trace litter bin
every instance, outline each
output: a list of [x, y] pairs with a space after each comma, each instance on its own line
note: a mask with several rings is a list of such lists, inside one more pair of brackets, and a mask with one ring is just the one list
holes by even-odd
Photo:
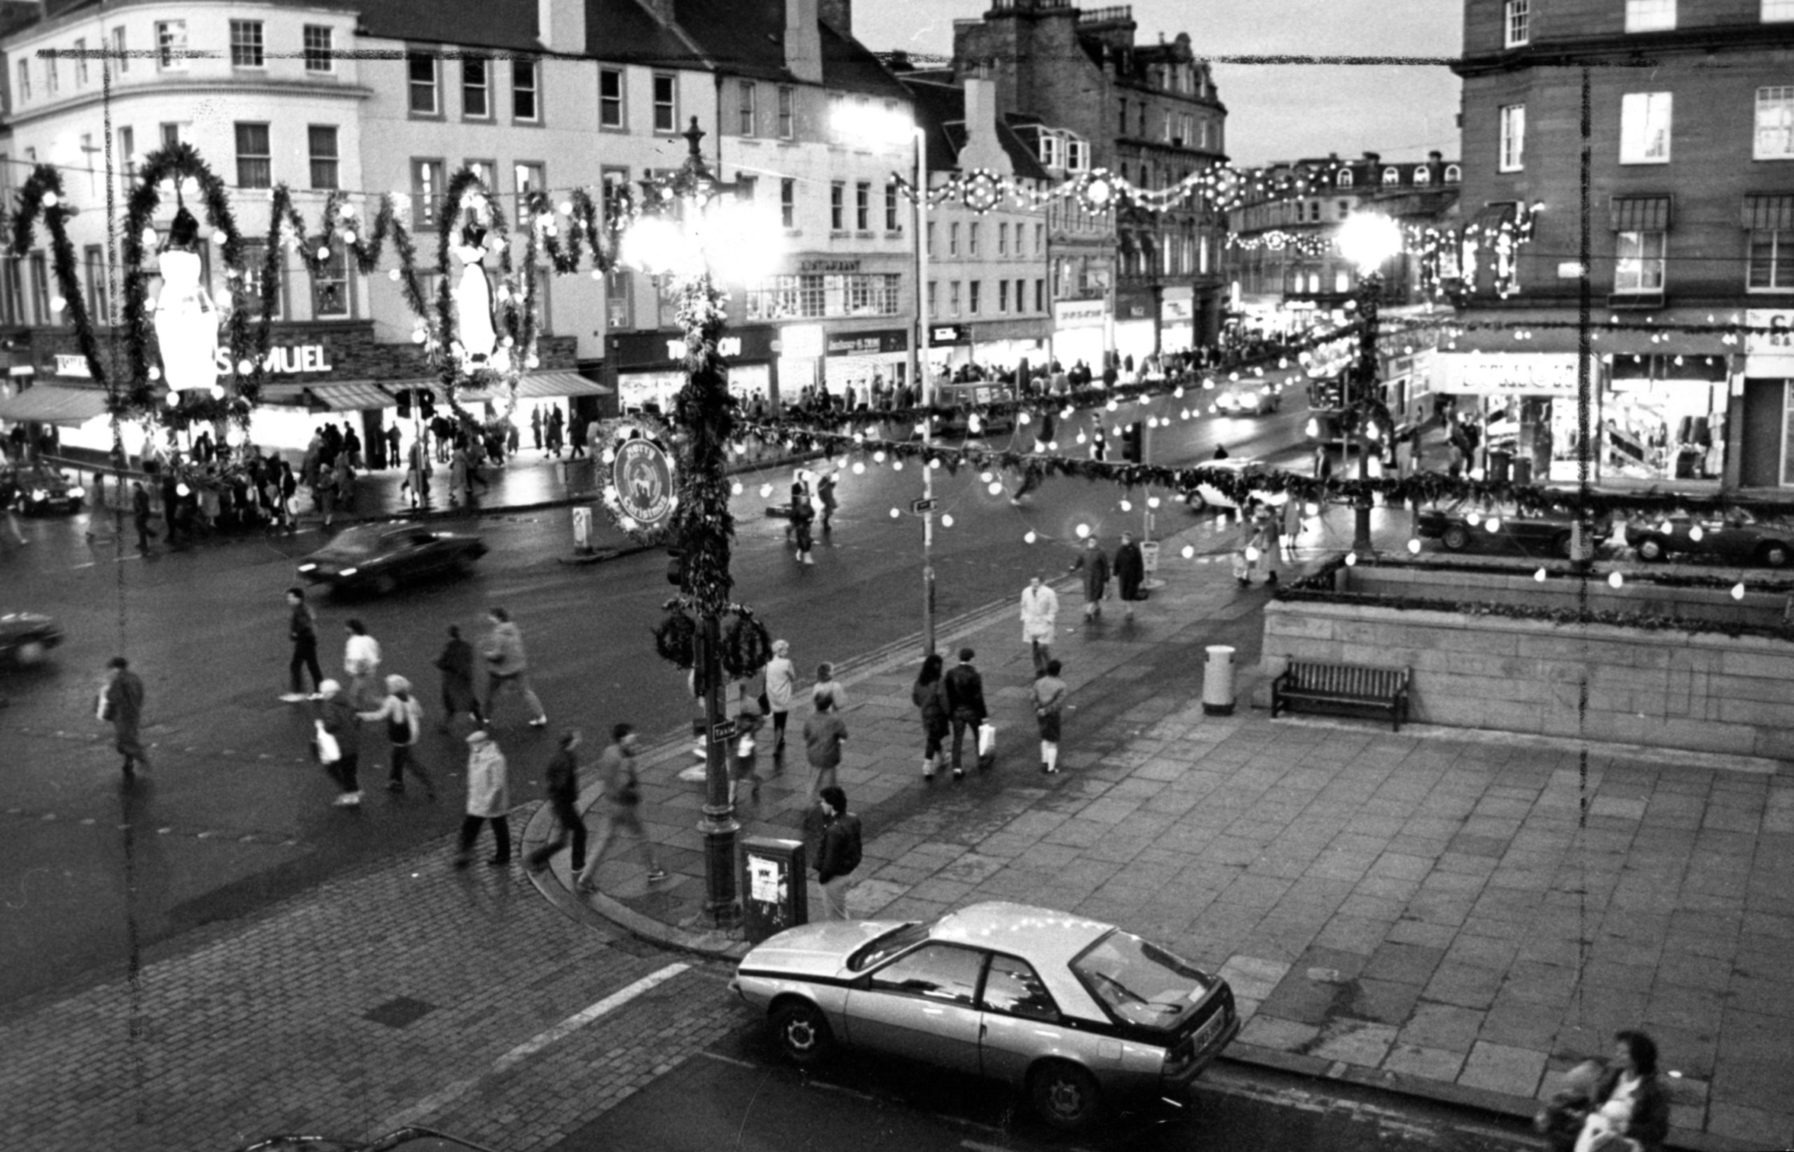
[[1202, 702], [1205, 715], [1232, 715], [1235, 706], [1234, 687], [1234, 646], [1216, 645], [1206, 647], [1208, 659], [1205, 668]]
[[1525, 485], [1533, 483], [1533, 460], [1528, 456], [1517, 457], [1513, 462], [1513, 483], [1520, 485]]
[[1495, 483], [1504, 483], [1509, 481], [1513, 455], [1508, 450], [1492, 450], [1488, 454], [1489, 481]]
[[807, 881], [804, 843], [800, 841], [762, 837], [744, 837], [739, 841], [738, 864], [744, 935], [748, 941], [756, 944], [785, 929], [807, 923]]

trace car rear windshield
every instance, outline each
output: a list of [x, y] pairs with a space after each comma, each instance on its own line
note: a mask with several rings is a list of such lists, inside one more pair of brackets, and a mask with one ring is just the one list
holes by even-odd
[[1116, 929], [1107, 934], [1073, 960], [1070, 966], [1092, 993], [1120, 1022], [1156, 1030], [1173, 1031], [1207, 994], [1213, 982], [1200, 971], [1155, 945]]
[[322, 556], [366, 556], [380, 549], [383, 539], [381, 530], [371, 526], [356, 526], [342, 531], [324, 548], [319, 551]]
[[926, 938], [927, 934], [926, 924], [910, 923], [901, 926], [876, 938], [853, 954], [848, 961], [848, 967], [854, 971], [861, 971], [878, 964]]

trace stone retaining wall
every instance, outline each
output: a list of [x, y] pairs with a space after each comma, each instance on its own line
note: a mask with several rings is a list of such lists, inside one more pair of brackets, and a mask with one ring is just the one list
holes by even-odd
[[1605, 625], [1555, 625], [1544, 621], [1399, 609], [1352, 603], [1278, 600], [1265, 606], [1263, 639], [1264, 697], [1268, 701], [1268, 681], [1291, 658], [1412, 667], [1412, 720], [1425, 723], [1562, 736], [1794, 760], [1794, 644], [1768, 638], [1637, 630]]

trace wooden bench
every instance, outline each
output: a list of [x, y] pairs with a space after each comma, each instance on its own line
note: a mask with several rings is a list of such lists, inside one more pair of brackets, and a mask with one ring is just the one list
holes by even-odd
[[1271, 713], [1273, 718], [1297, 702], [1343, 708], [1371, 708], [1389, 712], [1395, 732], [1409, 714], [1410, 668], [1385, 667], [1291, 660], [1284, 671], [1273, 679]]

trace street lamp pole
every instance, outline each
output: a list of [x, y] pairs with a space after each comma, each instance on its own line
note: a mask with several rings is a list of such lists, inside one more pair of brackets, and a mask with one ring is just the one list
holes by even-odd
[[916, 177], [914, 249], [916, 277], [915, 298], [916, 330], [913, 342], [912, 378], [927, 414], [923, 423], [923, 505], [924, 509], [923, 582], [924, 656], [936, 651], [936, 575], [933, 563], [934, 522], [933, 471], [931, 456], [935, 383], [927, 361], [929, 318], [927, 291], [928, 257], [926, 239], [928, 192], [924, 130], [918, 125], [912, 129]]
[[1354, 367], [1354, 402], [1357, 413], [1357, 426], [1359, 445], [1358, 476], [1362, 489], [1355, 503], [1353, 551], [1362, 556], [1373, 550], [1371, 519], [1372, 502], [1368, 484], [1370, 478], [1369, 459], [1371, 446], [1369, 416], [1379, 373], [1378, 343], [1379, 333], [1379, 302], [1382, 284], [1381, 272], [1372, 269], [1361, 274], [1357, 288], [1357, 304], [1360, 326], [1358, 357]]

